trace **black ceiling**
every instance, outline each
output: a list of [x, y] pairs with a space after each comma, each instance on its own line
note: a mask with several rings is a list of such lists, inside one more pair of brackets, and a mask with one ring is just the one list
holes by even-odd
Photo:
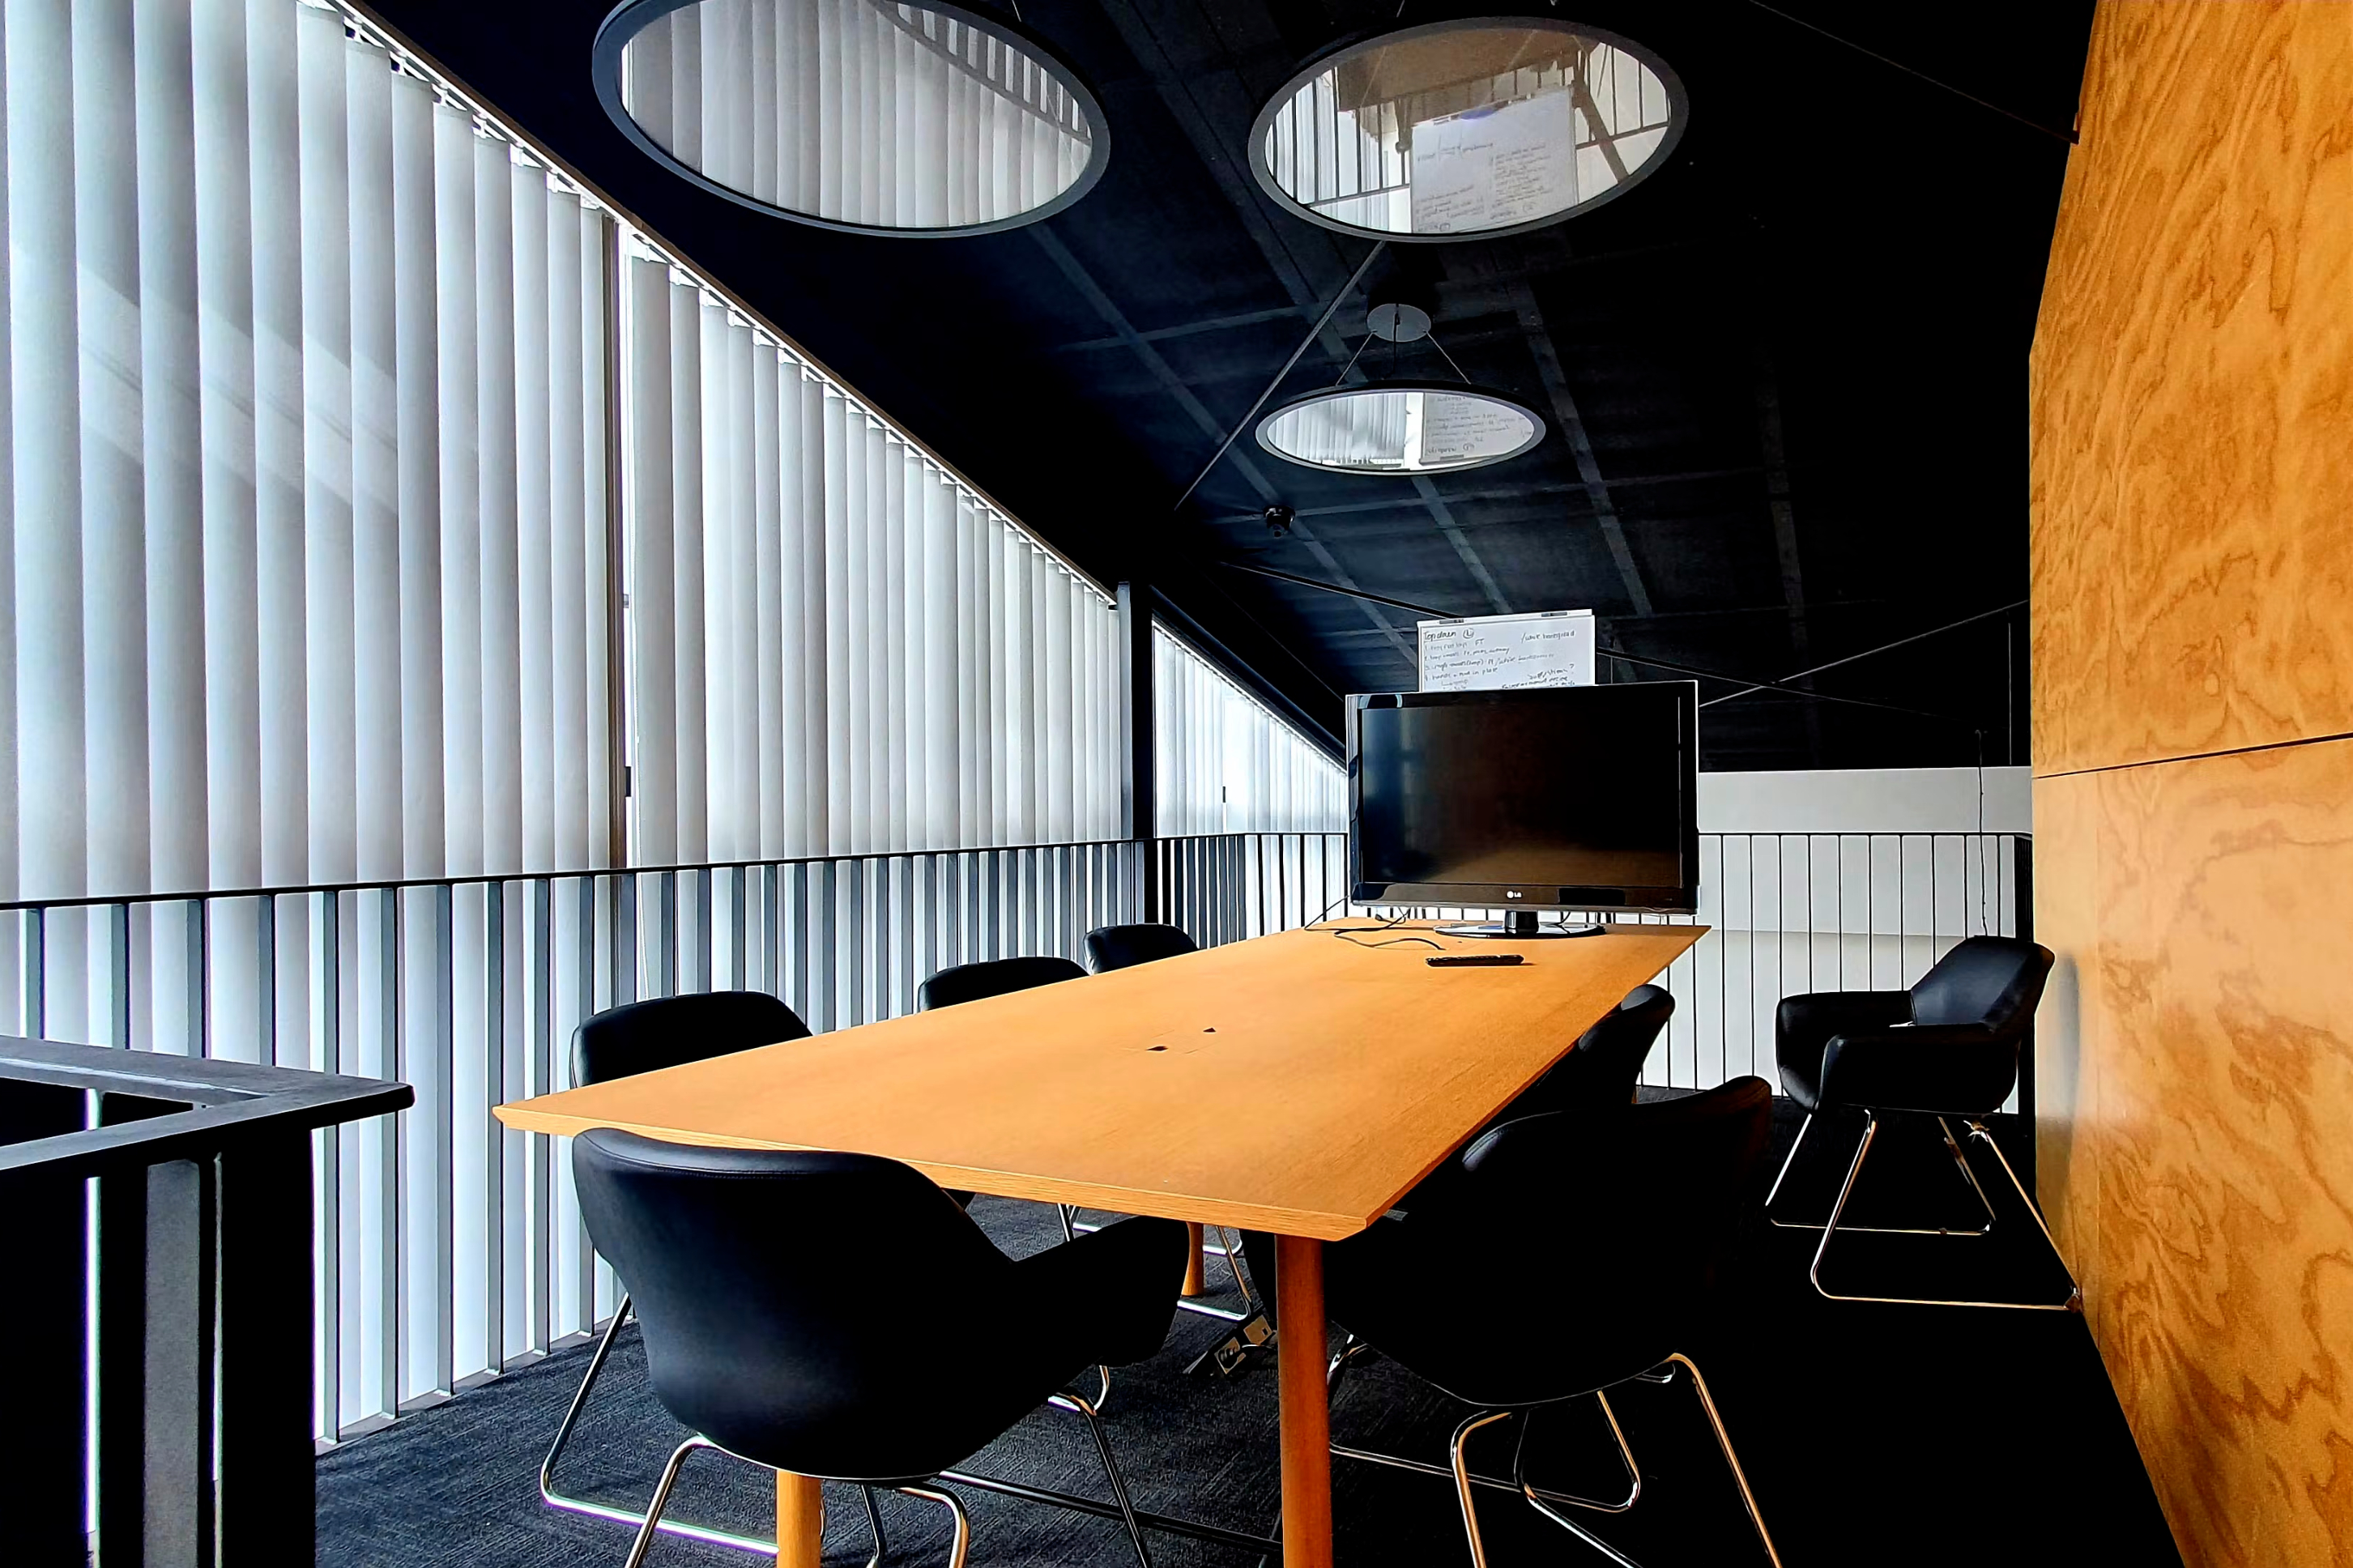
[[[1370, 248], [1282, 214], [1255, 186], [1241, 152], [1253, 113], [1310, 54], [1398, 16], [1396, 0], [1022, 0], [1022, 17], [1079, 65], [1105, 105], [1112, 159], [1096, 190], [1048, 223], [983, 238], [914, 241], [841, 236], [750, 213], [662, 173], [605, 120], [588, 79], [589, 44], [606, 6], [572, 0], [376, 0], [385, 21], [908, 426], [1060, 549], [1107, 581], [1140, 575], [1315, 721], [1336, 726], [1339, 692], [1409, 687], [1413, 613], [1218, 565], [1238, 561], [1463, 615], [1591, 605], [1606, 647], [1697, 669], [1776, 679], [2025, 596], [2027, 354], [2086, 47], [2092, 0], [1994, 0], [1968, 6], [1890, 6], [1874, 0], [1599, 0], [1461, 7], [1451, 14], [1569, 16], [1643, 41], [1681, 74], [1693, 103], [1689, 132], [1663, 168], [1617, 202], [1548, 229], [1501, 240], [1391, 248], [1436, 286], [1436, 334], [1473, 378], [1516, 391], [1555, 426], [1542, 447], [1512, 463], [1424, 481], [1320, 475], [1269, 458], [1245, 435], [1179, 511], [1171, 506]], [[1985, 760], [2024, 760], [2024, 636], [2014, 614], [1824, 674], [1821, 691], [1948, 717], [1760, 693], [1706, 710], [1702, 742], [1709, 767], [1925, 765]], [[1364, 335], [1362, 294], [1345, 301], [1277, 395], [1330, 382]], [[1289, 537], [1271, 537], [1260, 514], [1275, 500], [1298, 511]], [[1451, 14], [1439, 0], [1406, 0], [1408, 25]]]

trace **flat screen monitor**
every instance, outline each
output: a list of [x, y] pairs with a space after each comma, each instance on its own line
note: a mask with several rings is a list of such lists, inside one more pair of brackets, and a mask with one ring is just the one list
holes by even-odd
[[1347, 720], [1352, 900], [1362, 904], [1472, 906], [1508, 911], [1504, 927], [1477, 934], [1539, 935], [1535, 910], [1693, 912], [1698, 895], [1696, 808], [1696, 682], [1669, 681], [1501, 691], [1360, 694], [1350, 699]]

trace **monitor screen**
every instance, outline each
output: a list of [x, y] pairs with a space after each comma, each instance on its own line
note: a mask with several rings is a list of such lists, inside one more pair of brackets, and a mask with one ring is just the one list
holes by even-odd
[[1502, 691], [1362, 695], [1350, 700], [1349, 736], [1354, 899], [1357, 902], [1472, 904], [1502, 908], [1692, 910], [1696, 900], [1696, 685], [1686, 681]]

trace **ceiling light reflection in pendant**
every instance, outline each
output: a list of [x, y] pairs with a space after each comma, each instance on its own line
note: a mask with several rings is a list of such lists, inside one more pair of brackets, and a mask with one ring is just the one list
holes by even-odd
[[1256, 428], [1257, 442], [1269, 453], [1303, 466], [1332, 473], [1402, 476], [1450, 472], [1505, 461], [1535, 447], [1546, 433], [1543, 419], [1504, 393], [1458, 383], [1395, 380], [1324, 388], [1293, 399], [1262, 416]]
[[596, 91], [609, 117], [638, 147], [691, 183], [752, 209], [831, 229], [872, 234], [947, 236], [992, 232], [1036, 221], [1068, 207], [1101, 177], [1109, 152], [1101, 106], [1074, 69], [1018, 21], [943, 0], [626, 0], [601, 25], [592, 56]]
[[1298, 216], [1341, 232], [1406, 241], [1432, 241], [1515, 233], [1556, 222], [1613, 198], [1660, 167], [1683, 132], [1689, 108], [1681, 82], [1664, 62], [1639, 45], [1595, 28], [1541, 16], [1451, 20], [1403, 29], [1338, 49], [1304, 68], [1260, 111], [1249, 140], [1253, 173], [1271, 195]]

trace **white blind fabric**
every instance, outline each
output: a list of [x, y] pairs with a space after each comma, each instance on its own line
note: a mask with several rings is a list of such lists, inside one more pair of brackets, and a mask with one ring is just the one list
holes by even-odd
[[937, 12], [877, 0], [700, 0], [649, 22], [623, 50], [622, 99], [630, 116], [652, 141], [687, 168], [768, 205], [839, 223], [870, 227], [938, 228], [999, 223], [1054, 201], [1086, 172], [1097, 134], [1082, 104], [1036, 58], [989, 33]]
[[541, 168], [347, 33], [342, 15], [281, 0], [5, 0], [6, 306], [0, 313], [0, 897], [47, 898], [602, 864], [606, 742], [602, 220]]
[[634, 736], [633, 858], [643, 864], [836, 855], [1109, 838], [1119, 832], [1116, 616], [1113, 605], [846, 391], [660, 258], [627, 262], [625, 396]]
[[1343, 770], [1328, 754], [1241, 688], [1194, 648], [1155, 620], [1154, 630], [1157, 831], [1164, 836], [1242, 832], [1340, 832], [1347, 826]]

